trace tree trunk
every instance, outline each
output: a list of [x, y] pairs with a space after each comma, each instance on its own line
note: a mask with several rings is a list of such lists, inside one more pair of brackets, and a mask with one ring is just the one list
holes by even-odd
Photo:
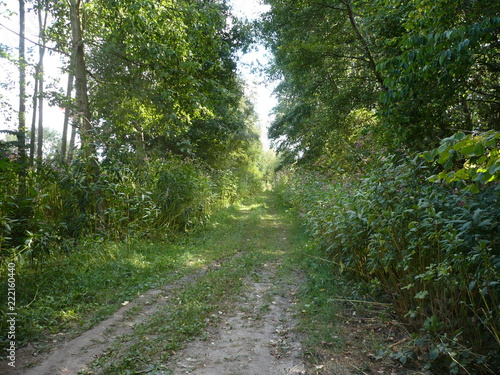
[[26, 67], [25, 44], [25, 0], [19, 0], [19, 24], [20, 28], [19, 37], [19, 86], [20, 84], [19, 93], [19, 102], [18, 125], [18, 132], [17, 136], [18, 140], [18, 153], [21, 161], [26, 161], [26, 148], [25, 150], [26, 142]]
[[30, 151], [30, 155], [29, 157], [30, 161], [30, 165], [33, 166], [34, 164], [35, 153], [36, 131], [37, 108], [38, 100], [38, 96], [39, 74], [39, 64], [35, 68], [35, 80], [34, 84], [33, 103], [33, 110], [31, 127], [30, 138], [30, 145], [29, 147]]
[[38, 134], [37, 151], [37, 158], [39, 163], [41, 163], [43, 158], [43, 116], [44, 94], [44, 58], [46, 47], [46, 41], [45, 32], [48, 12], [45, 10], [45, 19], [42, 18], [43, 7], [40, 0], [38, 2], [38, 12], [39, 30], [40, 38], [41, 42], [39, 48], [39, 89], [40, 93], [39, 98]]
[[[61, 153], [62, 159], [65, 160], [68, 153], [67, 147], [69, 120], [71, 112], [71, 101], [73, 88], [74, 76], [72, 69], [71, 68], [68, 74], [68, 79], [66, 95], [65, 115], [64, 116], [63, 131], [62, 138]], [[74, 140], [72, 135], [73, 148], [74, 146]], [[71, 148], [71, 143], [70, 146]]]
[[71, 136], [69, 145], [68, 156], [67, 161], [68, 159], [68, 163], [71, 163], [73, 158], [73, 155], [75, 147], [75, 141], [76, 137], [77, 129], [74, 123], [71, 126], [72, 131], [71, 132]]
[[39, 87], [40, 85], [39, 94], [39, 102], [38, 109], [39, 107], [38, 126], [37, 152], [37, 157], [38, 163], [41, 163], [43, 159], [43, 114], [44, 96], [43, 98], [44, 90], [44, 82], [43, 55], [41, 55], [40, 60], [40, 74]]
[[[20, 28], [19, 35], [19, 100], [18, 127], [17, 137], [18, 143], [18, 162], [20, 166], [18, 174], [19, 178], [18, 183], [18, 196], [21, 201], [25, 200], [28, 194], [27, 179], [29, 164], [26, 152], [26, 66], [25, 43], [25, 0], [19, 0], [19, 24]], [[18, 211], [19, 219], [22, 220], [23, 215], [25, 215], [24, 208]]]
[[69, 0], [72, 35], [72, 43], [74, 50], [74, 68], [76, 99], [76, 109], [79, 119], [79, 124], [82, 147], [85, 156], [95, 155], [95, 146], [92, 141], [93, 136], [92, 132], [91, 115], [88, 94], [88, 87], [85, 58], [82, 23], [81, 8], [82, 0]]
[[356, 35], [361, 43], [365, 53], [368, 63], [370, 69], [374, 75], [381, 88], [385, 93], [388, 89], [384, 82], [383, 78], [380, 74], [376, 67], [376, 63], [369, 45], [367, 40], [363, 36], [357, 24], [350, 0], [345, 0], [341, 2], [346, 6], [349, 19], [352, 27]]

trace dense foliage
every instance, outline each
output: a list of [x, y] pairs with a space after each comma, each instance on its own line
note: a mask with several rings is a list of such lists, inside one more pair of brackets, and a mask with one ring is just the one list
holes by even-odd
[[[337, 263], [340, 270], [363, 282], [375, 297], [391, 301], [395, 311], [417, 335], [410, 348], [392, 355], [404, 362], [419, 358], [427, 362], [424, 367], [436, 373], [450, 371], [457, 374], [463, 367], [493, 373], [500, 363], [498, 354], [500, 322], [500, 253], [499, 225], [500, 221], [500, 187], [499, 183], [481, 184], [481, 191], [473, 194], [467, 190], [429, 181], [435, 170], [423, 158], [405, 159], [393, 157], [379, 157], [372, 162], [371, 168], [354, 180], [337, 173], [324, 174], [316, 168], [308, 171], [282, 172], [279, 183], [283, 199], [299, 209], [307, 228], [322, 246], [327, 257]], [[500, 173], [495, 173], [495, 178], [500, 180]]]
[[330, 1], [304, 0], [283, 1], [266, 0], [271, 8], [262, 24], [263, 37], [275, 55], [270, 74], [282, 80], [276, 92], [280, 101], [276, 110], [277, 118], [269, 132], [278, 149], [286, 153], [292, 160], [313, 161], [326, 155], [338, 157], [356, 145], [360, 134], [370, 134], [378, 144], [393, 150], [427, 150], [438, 144], [440, 139], [450, 136], [458, 130], [466, 132], [474, 131], [499, 130], [500, 88], [500, 59], [498, 54], [500, 26], [500, 3], [487, 0], [469, 1], [454, 0], [412, 1], [379, 0], [375, 1], [342, 0]]
[[499, 174], [500, 86], [500, 3], [496, 1], [429, 0], [407, 1], [385, 0], [265, 0], [271, 7], [261, 23], [262, 37], [275, 56], [268, 75], [281, 80], [276, 92], [279, 101], [269, 134], [281, 156], [283, 166], [279, 184], [284, 199], [301, 211], [308, 229], [317, 239], [326, 253], [323, 257], [338, 264], [340, 270], [367, 285], [373, 296], [391, 301], [399, 318], [407, 323], [415, 338], [406, 348], [392, 355], [404, 363], [417, 359], [420, 366], [434, 373], [494, 373], [499, 366], [500, 204]]
[[[239, 196], [261, 190], [264, 158], [256, 127], [256, 117], [251, 104], [244, 96], [244, 83], [236, 72], [237, 52], [247, 47], [252, 40], [249, 27], [233, 16], [225, 0], [193, 1], [135, 1], [91, 0], [45, 1], [26, 1], [26, 10], [50, 21], [40, 26], [44, 36], [44, 43], [61, 56], [68, 79], [68, 91], [64, 93], [49, 88], [42, 92], [33, 91], [34, 104], [38, 97], [49, 98], [53, 104], [66, 108], [66, 121], [72, 124], [72, 142], [66, 130], [59, 150], [28, 162], [25, 151], [33, 146], [25, 141], [30, 138], [24, 125], [14, 130], [4, 130], [0, 146], [0, 260], [42, 261], [47, 256], [70, 251], [83, 236], [102, 236], [115, 239], [143, 236], [164, 238], [202, 223], [215, 208], [233, 201]], [[39, 82], [43, 69], [34, 70], [31, 61], [17, 61], [13, 49], [2, 48], [2, 61], [19, 64]], [[2, 9], [2, 14], [15, 18], [15, 9]], [[42, 113], [33, 107], [34, 116], [43, 120]], [[39, 136], [38, 140], [46, 146], [51, 142]]]

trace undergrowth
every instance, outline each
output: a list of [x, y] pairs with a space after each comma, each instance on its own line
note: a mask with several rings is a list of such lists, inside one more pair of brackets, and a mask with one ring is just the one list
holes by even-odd
[[[397, 353], [387, 350], [387, 354], [406, 363], [411, 363], [434, 373], [458, 373], [467, 371], [493, 373], [499, 364], [499, 283], [500, 267], [498, 250], [500, 245], [499, 229], [500, 221], [499, 184], [489, 184], [474, 192], [455, 186], [428, 181], [435, 171], [424, 159], [381, 157], [362, 173], [352, 176], [340, 173], [321, 173], [316, 169], [283, 172], [279, 184], [282, 199], [298, 209], [308, 230], [323, 249], [320, 256], [336, 264], [339, 270], [364, 286], [366, 290], [383, 302], [390, 302], [399, 316], [413, 331], [414, 339], [408, 347]], [[443, 146], [439, 152], [447, 152]]]
[[240, 177], [230, 170], [217, 171], [200, 161], [171, 155], [155, 160], [128, 160], [126, 156], [118, 155], [115, 160], [111, 156], [98, 162], [92, 159], [77, 159], [70, 164], [56, 159], [41, 164], [36, 171], [30, 169], [24, 196], [18, 194], [18, 181], [14, 167], [4, 168], [0, 186], [0, 263], [17, 262], [44, 263], [48, 258], [79, 249], [78, 243], [89, 237], [104, 238], [114, 241], [120, 241], [131, 238], [149, 238], [155, 240], [173, 239], [179, 232], [187, 231], [205, 223], [217, 209], [233, 203], [245, 195], [258, 193], [261, 187], [256, 183], [247, 189], [239, 188], [241, 179], [250, 178], [243, 173]]

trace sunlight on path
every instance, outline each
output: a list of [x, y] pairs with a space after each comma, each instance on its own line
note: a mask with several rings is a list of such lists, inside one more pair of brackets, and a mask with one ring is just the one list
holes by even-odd
[[296, 286], [279, 279], [277, 274], [282, 264], [284, 254], [292, 245], [290, 239], [290, 227], [269, 207], [271, 202], [267, 198], [264, 203], [242, 206], [239, 211], [249, 213], [258, 211], [258, 219], [253, 227], [246, 227], [248, 247], [263, 259], [253, 273], [245, 277], [245, 293], [236, 297], [228, 312], [214, 313], [210, 319], [218, 323], [209, 327], [205, 335], [200, 339], [195, 340], [173, 358], [175, 365], [172, 374], [216, 375], [225, 374], [246, 374], [265, 375], [304, 374], [305, 370], [302, 357], [302, 346], [294, 329], [296, 322], [294, 318], [294, 298]]

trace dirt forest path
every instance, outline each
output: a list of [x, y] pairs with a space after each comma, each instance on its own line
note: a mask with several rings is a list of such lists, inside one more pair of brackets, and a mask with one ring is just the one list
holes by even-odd
[[269, 195], [261, 198], [259, 202], [235, 208], [229, 222], [214, 224], [209, 239], [197, 242], [196, 246], [217, 247], [228, 249], [226, 256], [186, 274], [175, 282], [150, 291], [129, 302], [113, 315], [77, 337], [59, 344], [42, 358], [30, 358], [30, 350], [19, 351], [19, 357], [25, 363], [5, 374], [22, 375], [113, 374], [224, 374], [273, 375], [306, 373], [301, 340], [296, 329], [295, 295], [303, 277], [286, 263], [287, 253], [295, 246], [292, 221], [288, 221], [273, 208], [273, 200]]
[[173, 357], [174, 367], [173, 374], [193, 374], [204, 375], [227, 374], [260, 374], [264, 375], [291, 374], [299, 374], [304, 373], [304, 366], [302, 362], [302, 349], [299, 339], [294, 331], [293, 307], [293, 288], [277, 293], [274, 281], [277, 264], [265, 264], [259, 275], [259, 281], [250, 282], [244, 295], [236, 297], [236, 304], [233, 311], [221, 314], [218, 324], [209, 329], [207, 337], [189, 343], [187, 347]]

